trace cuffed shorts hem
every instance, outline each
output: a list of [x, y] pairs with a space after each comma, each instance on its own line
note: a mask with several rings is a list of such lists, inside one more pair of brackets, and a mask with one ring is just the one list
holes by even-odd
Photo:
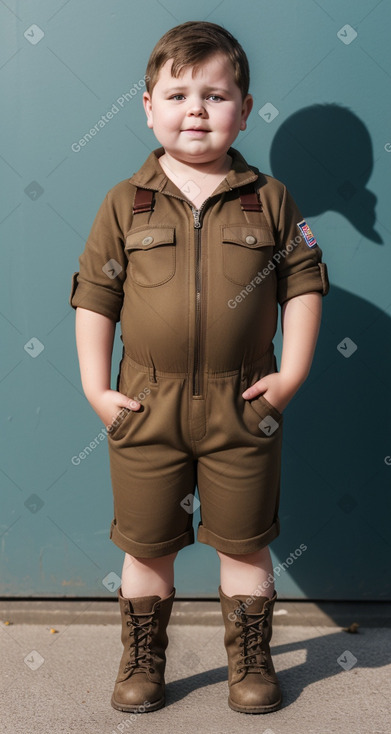
[[252, 553], [265, 547], [280, 534], [280, 523], [278, 518], [268, 530], [261, 534], [247, 539], [231, 540], [221, 537], [209, 530], [201, 523], [198, 525], [197, 536], [197, 541], [207, 544], [224, 553], [243, 555], [248, 553]]
[[172, 539], [158, 543], [141, 543], [130, 539], [123, 535], [113, 520], [110, 530], [110, 538], [117, 546], [127, 553], [133, 556], [143, 558], [155, 558], [173, 553], [188, 545], [194, 544], [194, 529], [192, 528]]

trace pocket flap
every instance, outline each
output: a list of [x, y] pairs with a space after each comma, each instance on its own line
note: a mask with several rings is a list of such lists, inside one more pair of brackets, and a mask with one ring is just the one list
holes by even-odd
[[270, 230], [267, 226], [249, 224], [247, 225], [222, 225], [222, 241], [235, 244], [250, 248], [258, 248], [264, 246], [274, 246], [275, 242], [272, 234]]
[[175, 227], [168, 227], [164, 225], [158, 226], [148, 227], [144, 226], [133, 229], [126, 235], [125, 246], [126, 250], [136, 249], [143, 250], [147, 250], [163, 244], [175, 244]]

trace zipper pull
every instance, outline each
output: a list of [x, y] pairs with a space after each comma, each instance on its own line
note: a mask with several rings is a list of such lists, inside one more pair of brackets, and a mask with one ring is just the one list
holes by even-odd
[[195, 228], [199, 228], [201, 227], [200, 218], [200, 211], [192, 207], [192, 211], [194, 219], [194, 226]]

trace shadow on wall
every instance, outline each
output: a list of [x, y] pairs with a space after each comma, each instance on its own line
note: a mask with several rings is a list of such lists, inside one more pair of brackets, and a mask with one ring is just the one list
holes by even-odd
[[[308, 599], [389, 600], [391, 596], [390, 576], [387, 568], [390, 549], [388, 519], [390, 515], [391, 443], [389, 376], [391, 372], [391, 320], [387, 314], [372, 303], [333, 285], [333, 273], [329, 272], [332, 288], [323, 303], [323, 320], [311, 374], [290, 404], [285, 415], [281, 502], [280, 506], [281, 534], [271, 546], [281, 563], [289, 557], [293, 538], [307, 547], [306, 552], [290, 562], [289, 573]], [[356, 230], [369, 240], [368, 261], [375, 257], [383, 240], [375, 228], [375, 195], [365, 188], [373, 167], [372, 143], [368, 131], [360, 119], [347, 109], [328, 104], [313, 106], [300, 110], [283, 123], [275, 135], [271, 149], [271, 173], [286, 184], [307, 219], [331, 210], [337, 211], [349, 220]], [[334, 231], [333, 240], [320, 243], [326, 264], [327, 254], [336, 246], [343, 253], [344, 241], [337, 241]]]
[[330, 210], [336, 211], [345, 216], [360, 233], [373, 242], [382, 244], [383, 240], [374, 227], [376, 218], [375, 209], [377, 197], [365, 187], [373, 168], [373, 152], [371, 139], [367, 128], [359, 118], [349, 110], [334, 104], [320, 104], [301, 109], [286, 120], [279, 128], [273, 140], [270, 153], [271, 170], [274, 176], [284, 182], [293, 195], [298, 205], [309, 219]]

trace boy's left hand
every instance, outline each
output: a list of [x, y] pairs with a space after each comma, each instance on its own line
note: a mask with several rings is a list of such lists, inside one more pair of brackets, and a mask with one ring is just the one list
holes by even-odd
[[296, 392], [299, 386], [293, 384], [285, 378], [282, 374], [277, 372], [265, 376], [253, 384], [242, 393], [242, 397], [246, 399], [252, 399], [262, 394], [266, 399], [270, 403], [281, 413], [282, 413]]

